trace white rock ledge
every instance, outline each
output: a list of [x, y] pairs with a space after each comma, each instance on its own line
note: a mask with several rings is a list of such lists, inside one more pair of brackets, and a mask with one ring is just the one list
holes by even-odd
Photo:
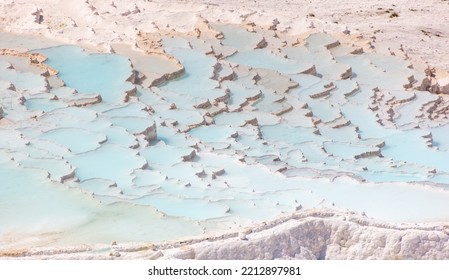
[[[195, 252], [195, 259], [447, 259], [449, 255], [449, 232], [446, 227], [438, 227], [414, 226], [410, 225], [399, 227], [386, 223], [379, 223], [371, 219], [357, 214], [340, 213], [327, 211], [310, 211], [303, 213], [299, 212], [292, 215], [281, 223], [277, 224], [281, 219], [265, 226], [253, 229], [253, 233], [246, 234], [246, 239], [235, 237], [209, 242], [201, 242], [190, 245]], [[172, 257], [167, 254], [166, 258]]]
[[[121, 244], [121, 259], [205, 259], [209, 260], [240, 259], [420, 259], [449, 259], [449, 225], [417, 224], [396, 224], [377, 221], [369, 218], [362, 214], [356, 214], [352, 212], [339, 212], [328, 209], [315, 210], [299, 211], [259, 225], [236, 232], [231, 232], [220, 235], [210, 236], [173, 242], [150, 244]], [[22, 251], [16, 251], [0, 250], [0, 259], [17, 258], [24, 259], [112, 259], [106, 252], [109, 245], [98, 244], [90, 246], [84, 245], [79, 248], [72, 247], [64, 248], [35, 248]]]

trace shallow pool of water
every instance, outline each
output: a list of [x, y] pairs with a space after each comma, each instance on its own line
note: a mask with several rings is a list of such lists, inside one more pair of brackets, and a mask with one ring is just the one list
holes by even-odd
[[[312, 34], [299, 45], [282, 44], [275, 38], [262, 42], [263, 37], [273, 33], [255, 28], [253, 33], [237, 26], [212, 24], [225, 37], [200, 40], [187, 35], [162, 38], [162, 49], [186, 67], [183, 74], [151, 88], [131, 77], [135, 70], [130, 61], [138, 59], [140, 55], [93, 54], [75, 46], [60, 46], [34, 50], [49, 57], [45, 63], [59, 71], [58, 77], [66, 84], [49, 84], [47, 79], [25, 65], [20, 69], [9, 68], [8, 57], [2, 57], [0, 64], [0, 92], [3, 114], [0, 123], [0, 175], [2, 182], [0, 193], [3, 198], [0, 236], [35, 236], [38, 244], [107, 243], [114, 241], [160, 241], [212, 233], [223, 229], [219, 224], [238, 228], [252, 222], [272, 219], [281, 214], [295, 210], [325, 207], [362, 212], [371, 217], [394, 222], [447, 222], [449, 218], [449, 170], [447, 132], [447, 116], [440, 115], [437, 123], [428, 109], [440, 104], [433, 94], [408, 88], [413, 71], [408, 62], [396, 57], [365, 53], [351, 54], [352, 46], [342, 46], [328, 34]], [[180, 70], [163, 60], [146, 57], [137, 68], [149, 75]], [[44, 235], [52, 236], [50, 243]]]

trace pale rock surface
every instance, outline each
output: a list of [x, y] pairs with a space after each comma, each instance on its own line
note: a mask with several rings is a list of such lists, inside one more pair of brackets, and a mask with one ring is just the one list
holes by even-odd
[[[349, 213], [312, 212], [300, 218], [293, 215], [290, 220], [264, 230], [255, 232], [246, 236], [247, 238], [243, 240], [237, 237], [213, 242], [203, 242], [191, 245], [195, 250], [195, 259], [444, 259], [449, 257], [449, 237], [447, 231], [443, 231], [436, 227], [415, 227], [411, 225], [400, 227], [384, 223], [379, 223], [363, 216]], [[177, 253], [173, 253], [172, 257], [176, 258]]]
[[[63, 42], [73, 43], [108, 52], [113, 52], [113, 44], [124, 43], [135, 46], [142, 34], [156, 34], [156, 39], [147, 38], [148, 44], [158, 45], [158, 35], [174, 32], [195, 32], [201, 35], [219, 37], [219, 33], [209, 29], [206, 21], [245, 24], [251, 26], [251, 22], [292, 35], [306, 34], [323, 31], [340, 35], [339, 40], [368, 46], [376, 51], [412, 58], [412, 61], [422, 61], [436, 70], [427, 74], [421, 87], [436, 93], [449, 93], [449, 75], [445, 69], [449, 69], [449, 56], [447, 49], [449, 42], [449, 2], [435, 0], [410, 2], [405, 0], [369, 1], [344, 0], [332, 1], [274, 1], [263, 0], [254, 2], [246, 0], [210, 1], [115, 0], [112, 6], [110, 1], [90, 0], [86, 1], [70, 0], [51, 1], [45, 0], [17, 1], [0, 0], [0, 30], [22, 34], [40, 35]], [[159, 259], [370, 259], [449, 259], [449, 231], [447, 225], [398, 225], [379, 222], [357, 214], [336, 212], [329, 210], [313, 210], [295, 213], [261, 225], [256, 225], [249, 231], [231, 232], [223, 235], [171, 243], [156, 244], [150, 248], [139, 244], [125, 244], [109, 246], [100, 244], [90, 247], [47, 249], [32, 249], [21, 252], [0, 252], [0, 258], [30, 258], [79, 259], [120, 257], [126, 259], [138, 258]], [[156, 126], [151, 126], [142, 133], [149, 142], [156, 137]], [[42, 8], [43, 22], [36, 22], [32, 13]], [[109, 247], [104, 255], [95, 253]], [[4, 111], [0, 106], [0, 120]], [[87, 103], [97, 101], [93, 100], [82, 100]]]
[[435, 224], [420, 225], [412, 224], [394, 224], [377, 221], [360, 214], [356, 214], [352, 212], [337, 212], [333, 210], [317, 210], [299, 211], [274, 220], [262, 223], [245, 230], [245, 239], [241, 232], [229, 232], [222, 235], [201, 237], [193, 239], [188, 239], [167, 243], [143, 244], [134, 243], [130, 244], [123, 243], [119, 246], [114, 242], [112, 246], [99, 244], [91, 246], [82, 246], [62, 248], [37, 248], [26, 251], [0, 251], [0, 259], [11, 258], [18, 259], [109, 259], [113, 258], [130, 259], [205, 259], [209, 260], [230, 259], [307, 259], [311, 260], [322, 259], [390, 259], [394, 260], [407, 259], [423, 259], [428, 260], [449, 258], [449, 225]]
[[[201, 26], [198, 22], [199, 18], [213, 22], [217, 21], [233, 23], [252, 22], [291, 34], [301, 34], [316, 28], [315, 32], [326, 31], [354, 39], [370, 42], [377, 49], [400, 55], [402, 49], [413, 58], [424, 60], [432, 66], [437, 66], [449, 69], [449, 54], [445, 51], [449, 41], [448, 30], [446, 24], [449, 19], [449, 2], [435, 0], [410, 2], [405, 0], [395, 1], [372, 0], [368, 1], [347, 0], [329, 1], [322, 0], [314, 1], [301, 0], [295, 1], [284, 0], [276, 2], [265, 0], [255, 2], [246, 0], [210, 1], [194, 1], [136, 0], [132, 1], [116, 0], [112, 6], [110, 1], [93, 0], [85, 1], [69, 0], [51, 1], [43, 0], [19, 1], [1, 0], [0, 10], [7, 11], [0, 19], [1, 30], [31, 34], [41, 34], [51, 38], [104, 48], [115, 42], [123, 42], [134, 43], [138, 31], [149, 32], [172, 29], [183, 32], [189, 32]], [[43, 20], [41, 24], [36, 23], [33, 14], [37, 9], [42, 9]]]

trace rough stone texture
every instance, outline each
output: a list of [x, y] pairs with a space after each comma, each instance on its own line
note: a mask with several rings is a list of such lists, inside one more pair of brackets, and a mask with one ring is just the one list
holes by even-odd
[[385, 259], [389, 260], [414, 259], [449, 259], [449, 225], [427, 225], [395, 224], [380, 222], [352, 212], [346, 213], [323, 209], [317, 210], [300, 211], [244, 230], [245, 238], [241, 238], [242, 232], [231, 232], [217, 236], [200, 237], [195, 239], [180, 240], [176, 242], [147, 244], [133, 243], [125, 243], [118, 245], [97, 244], [90, 246], [85, 245], [65, 248], [36, 248], [19, 251], [0, 251], [0, 259], [107, 259], [111, 258], [110, 253], [120, 252], [120, 259], [205, 259], [209, 260], [230, 259], [298, 259], [319, 260], [326, 259], [330, 260], [343, 259]]
[[449, 237], [446, 232], [438, 230], [414, 228], [401, 229], [378, 226], [366, 218], [359, 221], [345, 221], [345, 216], [336, 216], [331, 218], [309, 217], [298, 220], [292, 220], [261, 232], [247, 235], [247, 241], [236, 238], [208, 243], [200, 243], [195, 245], [196, 259], [444, 259], [449, 257]]

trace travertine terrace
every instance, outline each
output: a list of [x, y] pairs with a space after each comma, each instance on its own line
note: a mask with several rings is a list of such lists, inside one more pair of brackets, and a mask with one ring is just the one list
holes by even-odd
[[[410, 15], [428, 16], [427, 5], [421, 4], [407, 8], [374, 0], [362, 8], [341, 10], [350, 5], [360, 5], [347, 1], [332, 10], [324, 4], [295, 2], [273, 8], [265, 0], [253, 4], [231, 1], [225, 3], [169, 1], [66, 1], [64, 5], [35, 0], [27, 2], [1, 1], [0, 8], [9, 11], [0, 18], [3, 31], [0, 35], [0, 175], [2, 182], [0, 189], [0, 258], [40, 258], [259, 259], [293, 258], [306, 259], [440, 259], [448, 257], [449, 185], [448, 141], [449, 83], [446, 57], [439, 49], [448, 39], [439, 23], [422, 27], [405, 18]], [[409, 36], [426, 36], [414, 45]], [[38, 20], [32, 14], [36, 9], [43, 18]], [[444, 1], [439, 12], [448, 11]]]

